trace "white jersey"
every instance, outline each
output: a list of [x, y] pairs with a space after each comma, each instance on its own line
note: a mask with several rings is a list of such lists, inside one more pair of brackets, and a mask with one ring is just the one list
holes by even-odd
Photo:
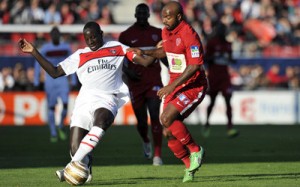
[[79, 49], [66, 59], [59, 64], [67, 75], [77, 73], [78, 78], [82, 85], [78, 95], [76, 99], [74, 109], [71, 118], [71, 126], [78, 126], [88, 130], [92, 127], [94, 119], [94, 111], [99, 108], [103, 107], [109, 110], [116, 116], [118, 109], [129, 101], [129, 91], [122, 79], [122, 67], [125, 56], [131, 60], [133, 52], [126, 53], [127, 46], [115, 41], [111, 41], [104, 44], [101, 48], [96, 51], [92, 51], [87, 47], [83, 49]]
[[76, 72], [79, 80], [82, 85], [81, 91], [86, 90], [95, 90], [102, 93], [113, 94], [119, 93], [119, 89], [120, 89], [123, 83], [122, 76], [122, 71], [123, 61], [125, 57], [128, 46], [126, 46], [116, 41], [111, 41], [104, 44], [101, 48], [96, 51], [92, 51], [87, 47], [83, 49], [78, 50], [66, 59], [60, 63], [67, 76]]

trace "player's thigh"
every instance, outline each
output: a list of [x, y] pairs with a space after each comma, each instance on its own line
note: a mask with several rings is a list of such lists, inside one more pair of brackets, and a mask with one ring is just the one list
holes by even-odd
[[94, 113], [94, 117], [93, 126], [97, 126], [103, 129], [103, 130], [107, 130], [111, 125], [113, 122], [115, 117], [111, 111], [105, 108], [97, 108]]
[[157, 119], [159, 118], [160, 110], [161, 100], [157, 97], [150, 97], [152, 98], [147, 98], [147, 107], [149, 111], [150, 117], [152, 119]]

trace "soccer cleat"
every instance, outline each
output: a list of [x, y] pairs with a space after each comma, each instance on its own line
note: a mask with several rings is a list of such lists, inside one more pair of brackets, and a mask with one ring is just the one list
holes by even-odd
[[191, 153], [190, 158], [190, 166], [188, 170], [188, 171], [192, 172], [198, 170], [196, 169], [200, 168], [204, 157], [205, 152], [203, 148], [200, 145], [200, 150], [199, 152], [195, 152]]
[[152, 158], [152, 149], [151, 142], [145, 143], [144, 141], [143, 144], [143, 150], [145, 158], [150, 159]]
[[87, 183], [91, 182], [92, 180], [92, 174], [89, 174], [87, 179], [86, 182]]
[[159, 166], [163, 165], [162, 159], [160, 157], [156, 156], [154, 156], [153, 161], [153, 165], [155, 166]]
[[239, 135], [239, 131], [233, 128], [232, 128], [227, 131], [227, 135], [229, 138], [233, 138], [238, 136]]
[[92, 167], [90, 164], [89, 169], [89, 174], [87, 179], [86, 182], [87, 183], [91, 182], [93, 177], [92, 176]]
[[204, 138], [208, 138], [210, 135], [210, 127], [209, 126], [205, 126], [202, 130], [202, 135]]
[[65, 139], [66, 141], [67, 137], [65, 133], [62, 129], [58, 128], [58, 134], [60, 139], [64, 141]]
[[50, 137], [50, 142], [53, 143], [57, 143], [58, 142], [58, 138], [53, 136]]
[[183, 182], [182, 180], [183, 183], [188, 182], [190, 182], [194, 180], [194, 175], [197, 170], [191, 171], [190, 171], [187, 169], [185, 169], [185, 174], [183, 178]]
[[65, 181], [64, 174], [64, 170], [57, 170], [55, 173], [58, 178], [59, 181], [61, 182]]

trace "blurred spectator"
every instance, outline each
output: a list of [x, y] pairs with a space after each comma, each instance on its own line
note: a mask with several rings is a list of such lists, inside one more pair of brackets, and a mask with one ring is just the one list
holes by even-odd
[[271, 88], [277, 87], [278, 88], [282, 88], [287, 87], [287, 85], [289, 78], [285, 75], [281, 75], [280, 72], [280, 66], [277, 64], [273, 64], [275, 65], [272, 65], [267, 73], [268, 87]]
[[76, 22], [80, 23], [84, 23], [88, 21], [89, 20], [88, 16], [89, 12], [88, 8], [89, 10], [89, 1], [87, 0], [81, 0], [79, 4], [76, 8], [76, 11], [79, 17], [79, 20]]
[[12, 69], [9, 67], [3, 67], [0, 73], [0, 92], [7, 91], [8, 91], [12, 90], [15, 82], [13, 77], [12, 74]]
[[288, 78], [288, 88], [291, 89], [299, 89], [300, 87], [300, 69], [299, 67], [295, 67], [289, 66], [287, 68], [286, 66], [285, 74]]
[[4, 0], [0, 2], [0, 24], [8, 24], [10, 19], [10, 15], [8, 7], [8, 0]]
[[18, 63], [14, 66], [13, 71], [13, 76], [15, 80], [15, 84], [13, 90], [18, 91], [25, 91], [27, 90], [26, 86], [27, 88], [28, 78], [27, 80], [27, 75], [26, 71], [23, 66], [22, 63]]
[[26, 91], [33, 91], [35, 90], [34, 81], [34, 69], [33, 67], [29, 67], [28, 69], [27, 67], [26, 74], [27, 80]]
[[21, 23], [24, 24], [42, 24], [44, 19], [45, 14], [43, 9], [39, 7], [39, 0], [31, 0], [30, 3], [30, 5], [25, 8], [22, 13], [21, 18]]
[[[101, 9], [100, 11], [98, 4], [96, 3], [98, 2], [94, 0], [90, 2], [89, 6], [88, 13], [87, 17], [88, 21], [95, 21], [99, 19], [100, 17]], [[110, 22], [109, 22], [105, 24], [110, 24]], [[102, 11], [103, 13], [103, 10]]]
[[14, 24], [21, 24], [22, 22], [22, 13], [25, 8], [25, 1], [23, 0], [15, 0], [12, 4], [12, 6], [10, 10], [10, 22]]
[[61, 15], [57, 9], [57, 4], [55, 3], [54, 3], [50, 4], [50, 5], [45, 12], [45, 15], [44, 20], [43, 20], [45, 24], [53, 24], [57, 25], [61, 23], [62, 19], [61, 20]]
[[70, 8], [70, 5], [66, 2], [64, 2], [61, 7], [60, 10], [62, 20], [61, 24], [73, 24], [75, 21], [75, 17], [73, 13]]
[[115, 22], [111, 11], [108, 5], [106, 7], [105, 5], [102, 9], [100, 17], [97, 21], [97, 23], [101, 24], [99, 25], [104, 25], [115, 24]]

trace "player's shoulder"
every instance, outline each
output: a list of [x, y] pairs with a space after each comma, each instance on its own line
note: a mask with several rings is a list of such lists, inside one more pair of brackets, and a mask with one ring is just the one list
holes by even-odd
[[162, 29], [153, 25], [148, 26], [153, 30], [161, 32], [162, 30]]
[[104, 45], [104, 47], [111, 47], [123, 45], [121, 42], [113, 40], [109, 41], [107, 41]]

